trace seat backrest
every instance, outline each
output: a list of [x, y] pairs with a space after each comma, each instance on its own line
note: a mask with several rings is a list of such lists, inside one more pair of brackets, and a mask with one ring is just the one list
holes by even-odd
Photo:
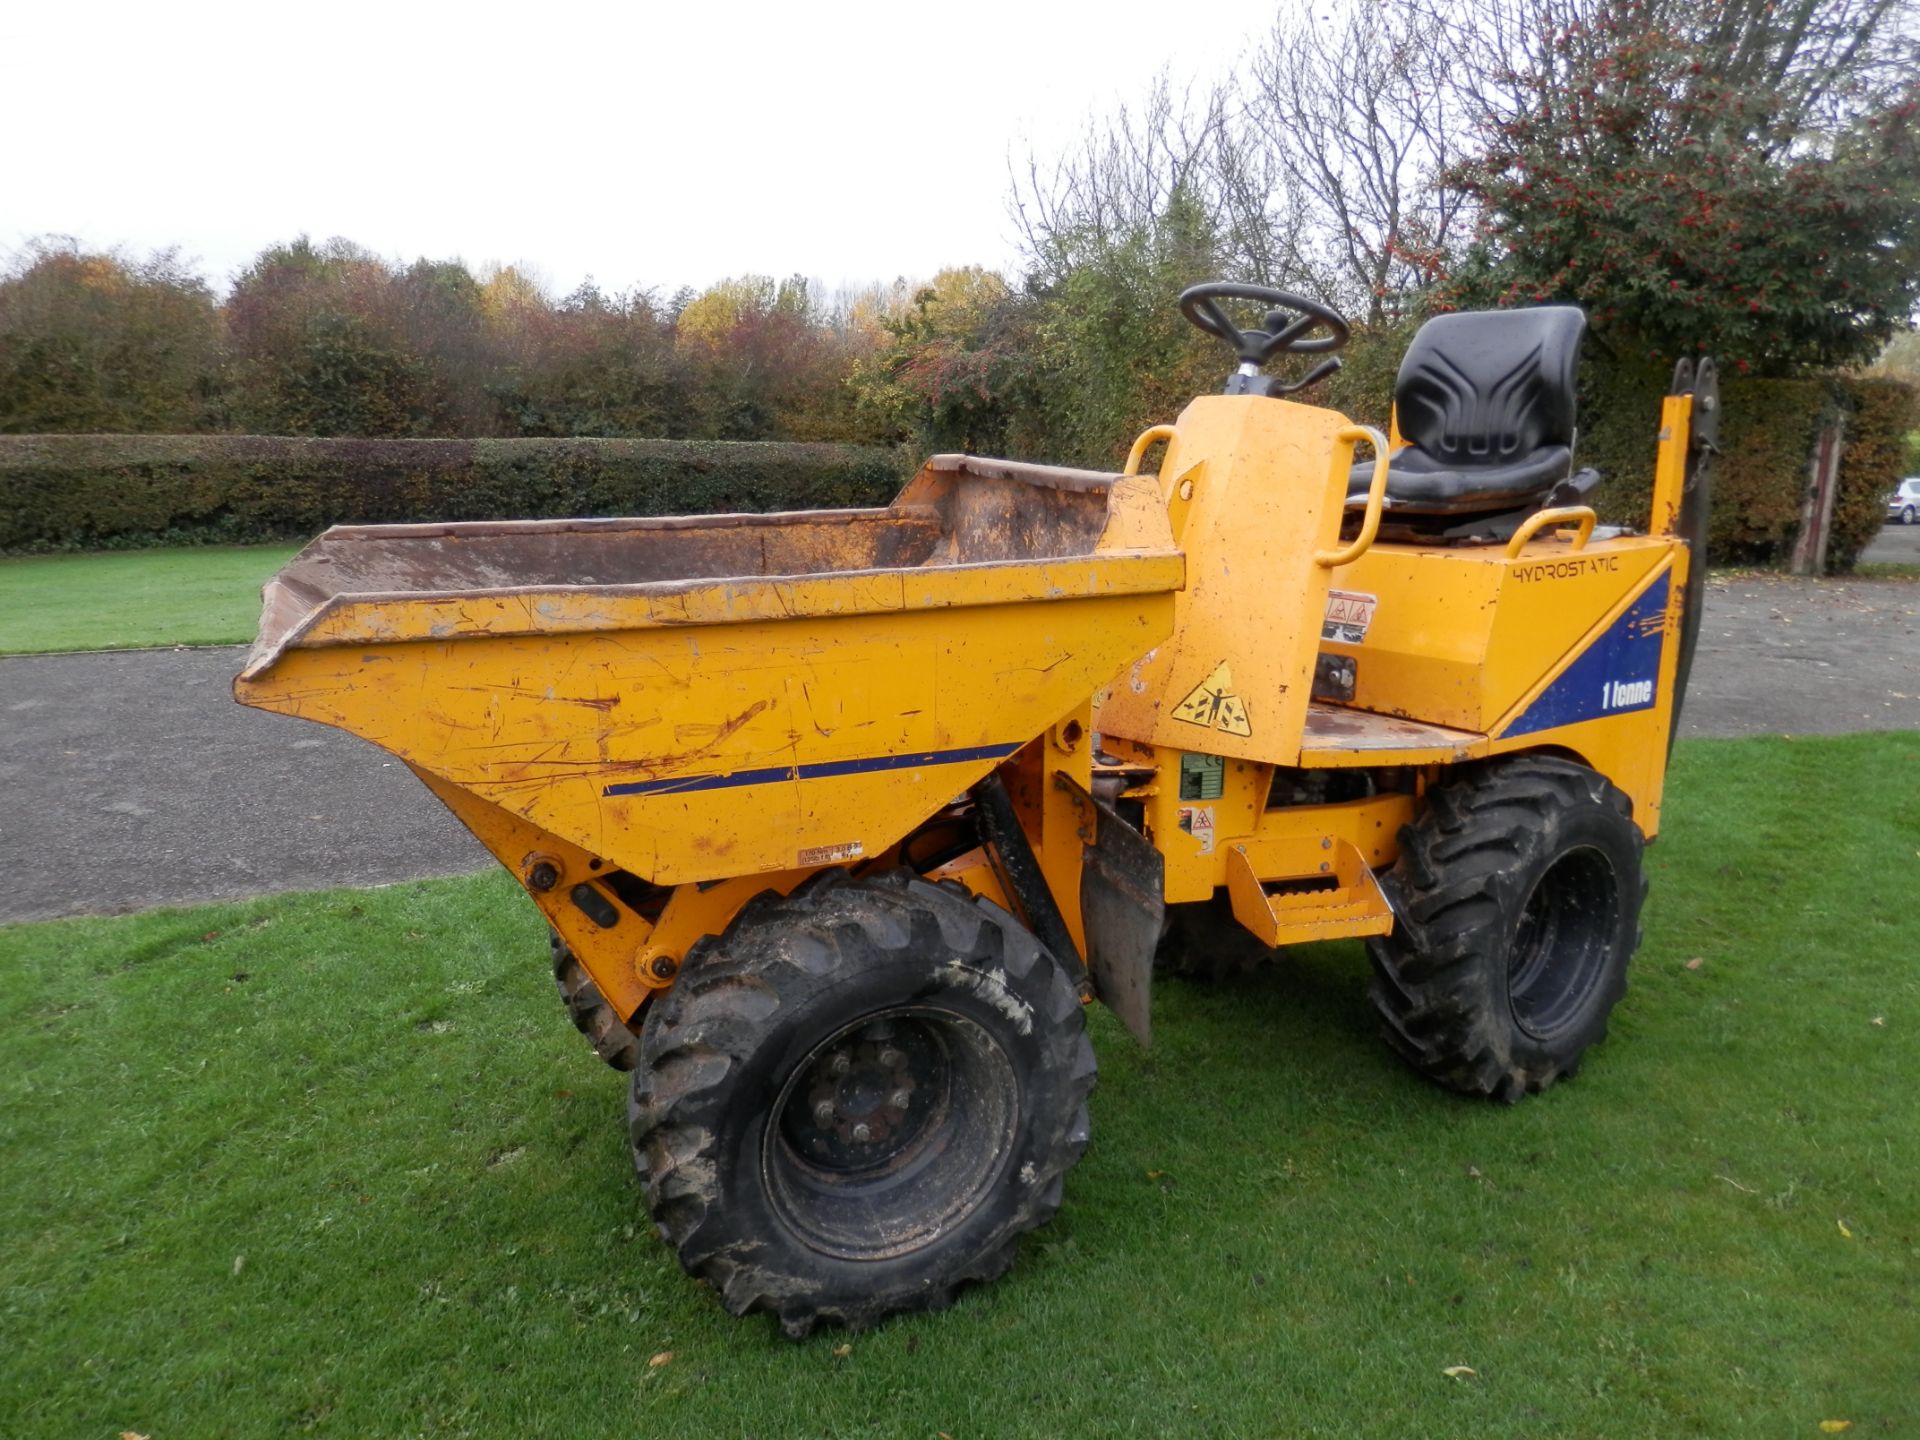
[[1395, 396], [1399, 435], [1433, 459], [1463, 467], [1512, 462], [1545, 446], [1573, 444], [1577, 403], [1575, 380], [1578, 347], [1586, 324], [1583, 311], [1570, 305], [1447, 314], [1428, 320], [1417, 333], [1399, 369]]

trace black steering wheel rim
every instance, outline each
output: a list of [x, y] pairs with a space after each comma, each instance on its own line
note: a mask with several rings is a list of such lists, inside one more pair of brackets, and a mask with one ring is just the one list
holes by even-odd
[[[1236, 282], [1215, 281], [1194, 285], [1181, 292], [1178, 301], [1182, 313], [1194, 326], [1229, 343], [1242, 363], [1260, 368], [1278, 354], [1323, 354], [1343, 348], [1350, 337], [1350, 325], [1343, 315], [1322, 303], [1276, 288]], [[1234, 324], [1217, 302], [1222, 299], [1244, 299], [1267, 305], [1266, 329], [1244, 329]], [[1322, 326], [1331, 333], [1313, 338], [1305, 338]]]

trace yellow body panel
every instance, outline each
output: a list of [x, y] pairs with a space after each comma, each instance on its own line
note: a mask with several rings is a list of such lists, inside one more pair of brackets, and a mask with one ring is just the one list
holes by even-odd
[[1469, 731], [1490, 732], [1516, 703], [1548, 675], [1625, 593], [1635, 590], [1675, 549], [1666, 538], [1630, 537], [1577, 548], [1564, 536], [1533, 541], [1512, 560], [1497, 546], [1465, 548], [1378, 544], [1354, 563], [1335, 572], [1334, 589], [1372, 600], [1372, 620], [1358, 643], [1326, 640], [1325, 650], [1357, 661], [1354, 707]]
[[[1085, 781], [1092, 741], [1086, 723], [1093, 693], [1168, 633], [1184, 568], [1152, 480], [937, 457], [889, 511], [640, 521], [347, 529], [328, 532], [269, 585], [260, 639], [234, 689], [241, 702], [345, 728], [402, 757], [520, 880], [617, 1009], [628, 1015], [671, 978], [690, 943], [719, 929], [755, 892], [788, 889], [822, 867], [887, 859], [897, 841], [998, 765], [1028, 751], [1034, 775], [1034, 831], [1051, 815], [1055, 840], [1039, 847], [1043, 870], [1064, 887], [1080, 853], [1058, 837], [1071, 828], [1039, 755]], [[1061, 906], [1079, 944], [1077, 899]], [[812, 564], [821, 574], [764, 573]]]
[[1107, 692], [1096, 720], [1102, 734], [1163, 747], [1197, 749], [1247, 760], [1271, 760], [1298, 755], [1330, 572], [1313, 558], [1336, 545], [1348, 478], [1338, 434], [1348, 426], [1337, 412], [1263, 397], [1213, 396], [1194, 400], [1182, 414], [1160, 469], [1175, 536], [1190, 558], [1187, 587], [1176, 602], [1173, 639], [1134, 664]]
[[673, 884], [849, 861], [878, 853], [1086, 698], [1166, 629], [1171, 605], [1165, 593], [1139, 593], [980, 607], [959, 614], [938, 608], [693, 628], [649, 626], [552, 637], [535, 634], [291, 650], [262, 683], [242, 682], [242, 695], [265, 707], [349, 729], [430, 773], [652, 883]]
[[[887, 511], [489, 526], [385, 527], [328, 532], [269, 587], [261, 638], [234, 690], [242, 702], [343, 727], [401, 756], [520, 880], [620, 1013], [629, 1017], [672, 979], [692, 942], [720, 930], [754, 893], [790, 890], [823, 867], [899, 864], [901, 840], [998, 767], [1071, 942], [1086, 952], [1080, 885], [1098, 785], [1119, 778], [1163, 864], [1166, 902], [1200, 902], [1224, 891], [1241, 922], [1268, 944], [1385, 932], [1394, 920], [1377, 878], [1448, 765], [1537, 749], [1582, 758], [1627, 793], [1646, 834], [1658, 831], [1688, 551], [1673, 535], [1684, 480], [1689, 399], [1666, 402], [1651, 536], [1591, 536], [1591, 512], [1556, 513], [1509, 544], [1435, 546], [1375, 539], [1378, 498], [1340, 540], [1357, 431], [1333, 411], [1245, 394], [1202, 398], [1140, 439], [1124, 477], [936, 456]], [[1020, 904], [991, 850], [975, 849], [935, 871], [1011, 908]], [[1353, 661], [1354, 693], [1337, 704], [1312, 698], [1321, 655]], [[1185, 757], [1215, 757], [1217, 791], [1182, 798]], [[1310, 802], [1355, 768], [1382, 787], [1363, 799]], [[1624, 689], [1599, 660], [1618, 653], [1638, 667]], [[1130, 473], [1164, 442], [1159, 476]]]

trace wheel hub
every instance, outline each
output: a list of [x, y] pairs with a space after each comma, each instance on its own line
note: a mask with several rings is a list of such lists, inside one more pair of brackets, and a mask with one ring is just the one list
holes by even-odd
[[1617, 919], [1616, 887], [1611, 867], [1598, 849], [1584, 848], [1568, 851], [1541, 876], [1523, 911], [1508, 956], [1508, 997], [1517, 1026], [1538, 1040], [1549, 1041], [1576, 1021], [1604, 971]]
[[773, 1211], [801, 1241], [824, 1253], [853, 1260], [903, 1255], [932, 1243], [980, 1206], [1009, 1163], [1020, 1112], [1019, 1088], [1010, 1059], [996, 1038], [978, 1022], [958, 1012], [930, 1007], [904, 1007], [857, 1021], [825, 1039], [792, 1071], [774, 1106], [763, 1149], [762, 1172]]
[[844, 1034], [807, 1066], [781, 1118], [784, 1136], [802, 1157], [829, 1170], [855, 1171], [882, 1164], [912, 1143], [932, 1114], [946, 1060], [926, 1025], [909, 1020], [897, 1023], [881, 1020]]

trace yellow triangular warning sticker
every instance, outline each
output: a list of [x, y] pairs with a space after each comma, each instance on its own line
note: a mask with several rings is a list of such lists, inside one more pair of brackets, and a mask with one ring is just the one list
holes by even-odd
[[1233, 691], [1233, 684], [1227, 664], [1223, 660], [1210, 675], [1190, 692], [1172, 711], [1173, 718], [1208, 728], [1215, 728], [1235, 736], [1250, 737], [1252, 732], [1246, 706]]

